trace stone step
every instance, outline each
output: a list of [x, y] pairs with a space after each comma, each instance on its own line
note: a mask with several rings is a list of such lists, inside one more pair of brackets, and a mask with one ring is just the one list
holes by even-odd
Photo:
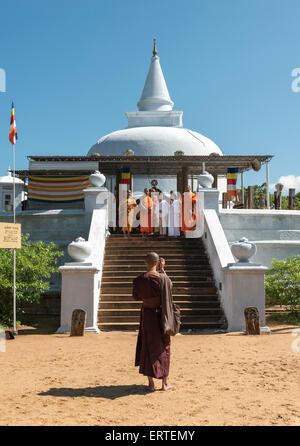
[[[102, 323], [98, 324], [100, 331], [138, 331], [139, 327], [139, 323], [131, 322], [133, 323], [127, 322], [112, 322], [108, 323]], [[181, 330], [179, 331], [184, 331], [190, 329], [204, 330], [211, 329], [217, 329], [223, 327], [224, 323], [223, 322], [217, 322], [217, 323], [209, 321], [201, 322], [189, 322], [185, 321], [185, 322], [181, 324]]]
[[[98, 318], [98, 323], [109, 322], [107, 323], [114, 322], [134, 322], [139, 323], [140, 319], [140, 314], [136, 315], [116, 315], [112, 316], [103, 314], [101, 311]], [[209, 322], [218, 323], [222, 321], [222, 314], [216, 315], [181, 315], [181, 323], [188, 322]]]
[[[173, 293], [173, 299], [177, 304], [177, 301], [193, 302], [197, 301], [202, 302], [218, 302], [219, 298], [217, 293], [203, 293], [204, 294], [179, 293], [175, 295]], [[119, 302], [129, 301], [132, 299], [132, 302], [142, 302], [133, 300], [131, 293], [101, 293], [100, 302], [112, 302], [110, 301]]]
[[[130, 241], [133, 237], [133, 239], [150, 240], [160, 240], [158, 241], [164, 240], [179, 241], [188, 242], [192, 240], [187, 238], [183, 237], [180, 237], [176, 238], [169, 236], [165, 235], [165, 236], [156, 235], [148, 236], [144, 236], [140, 233], [136, 233], [132, 232], [129, 238]], [[116, 240], [116, 239], [129, 240], [128, 239], [124, 237], [123, 233], [112, 233], [110, 234], [112, 235], [108, 236], [108, 240]], [[192, 239], [197, 241], [202, 242], [202, 237]]]
[[[166, 268], [175, 265], [179, 267], [179, 268], [183, 266], [189, 267], [190, 265], [194, 266], [201, 267], [205, 265], [210, 266], [209, 260], [207, 258], [197, 259], [186, 257], [178, 258], [180, 257], [171, 258], [167, 257], [169, 258], [165, 258], [166, 262]], [[144, 270], [145, 270], [144, 258], [134, 258], [129, 260], [127, 257], [117, 258], [113, 258], [113, 255], [110, 259], [106, 258], [104, 260], [104, 266], [119, 265], [128, 265], [129, 267], [136, 266], [143, 266]]]
[[[205, 278], [213, 276], [212, 272], [208, 270], [195, 270], [191, 271], [178, 271], [176, 272], [172, 271], [168, 271], [168, 275], [172, 281], [177, 280], [197, 280], [197, 278]], [[102, 275], [102, 282], [107, 280], [112, 281], [116, 280], [121, 281], [126, 280], [131, 280], [136, 277], [142, 274], [145, 271], [114, 271], [116, 272], [110, 271], [104, 271]]]
[[[104, 320], [104, 318], [109, 319], [107, 318], [124, 317], [140, 317], [140, 309], [117, 309], [111, 308], [107, 309], [100, 306], [98, 313], [99, 320]], [[196, 316], [200, 315], [209, 316], [219, 316], [223, 314], [221, 308], [185, 308], [180, 308], [181, 316]]]
[[[173, 293], [176, 294], [175, 288], [183, 287], [188, 288], [193, 287], [193, 288], [197, 287], [201, 288], [202, 287], [212, 287], [216, 286], [214, 280], [207, 280], [205, 277], [192, 282], [188, 280], [184, 281], [185, 280], [176, 280], [173, 285]], [[115, 280], [109, 281], [102, 281], [101, 290], [103, 291], [104, 289], [113, 288], [115, 289], [119, 287], [129, 288], [131, 291], [132, 285], [132, 280], [129, 280], [127, 276], [124, 281]]]
[[[211, 267], [209, 264], [201, 265], [189, 264], [187, 265], [169, 264], [169, 262], [165, 269], [167, 270], [167, 274], [170, 274], [190, 272], [191, 274], [195, 273], [205, 271], [211, 271]], [[121, 271], [125, 273], [128, 272], [136, 273], [136, 275], [140, 274], [145, 272], [145, 265], [141, 263], [137, 265], [132, 265], [126, 264], [122, 265], [118, 264], [112, 265], [108, 265], [104, 264], [103, 269], [103, 274], [107, 274], [111, 272], [116, 272]]]
[[[195, 275], [191, 275], [185, 274], [187, 275], [173, 276], [170, 272], [169, 276], [173, 283], [174, 284], [180, 283], [184, 284], [198, 282], [207, 281], [207, 280], [211, 281], [213, 277], [211, 273], [210, 274], [206, 272], [204, 273]], [[115, 276], [106, 276], [102, 277], [102, 286], [105, 286], [107, 282], [108, 283], [130, 282], [132, 285], [132, 281], [136, 276], [134, 275], [129, 273], [129, 274], [123, 276], [119, 276], [117, 273]]]
[[[135, 250], [125, 250], [127, 249], [121, 250], [117, 248], [110, 250], [106, 250], [104, 255], [104, 259], [117, 258], [123, 257], [127, 259], [136, 258], [144, 259], [148, 252], [152, 251], [150, 250]], [[190, 251], [182, 250], [168, 250], [164, 251], [159, 249], [155, 250], [151, 249], [155, 252], [161, 257], [168, 258], [177, 258], [175, 257], [181, 258], [189, 256], [194, 258], [196, 257], [202, 259], [207, 258], [206, 254], [199, 250], [188, 250]]]
[[98, 317], [100, 330], [137, 330], [139, 326], [141, 302], [132, 300], [132, 279], [145, 271], [144, 258], [147, 252], [154, 251], [166, 259], [166, 270], [173, 283], [173, 300], [181, 307], [181, 326], [183, 330], [188, 328], [207, 329], [222, 327], [224, 322], [223, 312], [221, 306], [211, 267], [202, 239], [174, 239], [166, 237], [161, 238], [157, 237], [142, 238], [140, 234], [132, 235], [131, 239], [126, 239], [121, 235], [111, 235], [107, 240], [106, 245]]
[[108, 237], [105, 242], [112, 245], [117, 243], [121, 243], [125, 245], [136, 245], [140, 243], [147, 244], [152, 244], [158, 245], [162, 244], [177, 245], [191, 245], [197, 243], [197, 245], [204, 245], [202, 239], [172, 238], [174, 237], [156, 237], [150, 236], [152, 237], [137, 237], [133, 238], [129, 237], [130, 238], [119, 237], [113, 238], [115, 237]]
[[[206, 282], [204, 282], [203, 287], [196, 286], [198, 287], [176, 287], [176, 285], [173, 289], [173, 293], [176, 295], [177, 294], [196, 294], [201, 295], [201, 293], [206, 294], [214, 294], [217, 292], [217, 288], [214, 286], [209, 286]], [[106, 294], [113, 291], [118, 294], [128, 294], [131, 292], [131, 288], [129, 288], [118, 286], [119, 287], [114, 287], [110, 288], [106, 287], [101, 289], [101, 294]]]
[[136, 241], [131, 241], [127, 243], [121, 241], [117, 241], [114, 243], [110, 243], [107, 241], [105, 245], [107, 247], [120, 247], [126, 249], [130, 249], [137, 248], [141, 247], [146, 249], [149, 247], [153, 247], [161, 249], [202, 249], [207, 249], [203, 243], [193, 242], [185, 243], [187, 242], [158, 241], [160, 240], [149, 242], [145, 242], [141, 240]]
[[[137, 253], [135, 250], [130, 251], [126, 250], [115, 250], [110, 253], [105, 253], [104, 261], [108, 260], [117, 259], [123, 259], [128, 261], [136, 259], [141, 259], [142, 262], [147, 252], [146, 250], [143, 254], [139, 249]], [[172, 252], [168, 250], [169, 251], [163, 252], [159, 251], [159, 255], [163, 257], [167, 260], [167, 259], [186, 258], [187, 255], [194, 260], [198, 259], [200, 260], [207, 259], [207, 255], [199, 253], [199, 251], [191, 251], [185, 252], [181, 251], [177, 253]]]
[[[99, 306], [100, 309], [114, 309], [112, 308], [119, 309], [140, 309], [142, 305], [142, 301], [132, 301], [134, 300], [128, 301], [105, 301], [101, 300]], [[175, 300], [176, 304], [181, 308], [189, 309], [198, 308], [208, 308], [212, 309], [213, 308], [217, 309], [221, 308], [219, 301], [198, 301], [200, 300], [194, 301], [190, 301]]]
[[197, 243], [182, 243], [162, 242], [158, 242], [160, 241], [149, 243], [151, 242], [147, 242], [139, 241], [137, 242], [123, 243], [119, 241], [115, 243], [110, 243], [108, 242], [104, 245], [109, 248], [114, 248], [119, 247], [123, 249], [135, 249], [139, 248], [148, 249], [154, 247], [160, 249], [198, 249], [202, 250], [205, 249], [205, 245]]
[[103, 323], [99, 323], [98, 321], [98, 327], [100, 331], [138, 331], [139, 327], [139, 323], [133, 323], [127, 322], [123, 323], [117, 322]]

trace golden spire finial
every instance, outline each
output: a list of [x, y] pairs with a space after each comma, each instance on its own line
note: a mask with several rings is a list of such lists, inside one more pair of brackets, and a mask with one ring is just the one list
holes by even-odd
[[152, 39], [154, 40], [154, 44], [153, 55], [155, 58], [157, 55], [156, 42], [156, 38]]

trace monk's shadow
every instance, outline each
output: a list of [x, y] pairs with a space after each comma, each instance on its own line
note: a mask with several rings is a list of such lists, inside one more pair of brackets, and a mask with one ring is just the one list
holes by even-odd
[[83, 397], [104, 398], [113, 400], [119, 398], [131, 395], [145, 395], [151, 393], [146, 386], [142, 385], [118, 385], [114, 386], [113, 385], [109, 386], [103, 386], [80, 388], [52, 388], [47, 391], [38, 393], [38, 395], [43, 396], [68, 397]]

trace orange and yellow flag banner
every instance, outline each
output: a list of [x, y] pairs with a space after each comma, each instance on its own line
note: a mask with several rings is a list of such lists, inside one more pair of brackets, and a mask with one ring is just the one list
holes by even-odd
[[28, 191], [28, 200], [38, 202], [59, 203], [70, 203], [84, 201], [84, 195], [83, 190], [90, 186], [88, 179], [89, 175], [82, 175], [73, 177], [61, 176], [29, 176]]
[[227, 201], [231, 201], [233, 196], [234, 198], [235, 196], [235, 201], [237, 198], [237, 194], [236, 185], [238, 174], [238, 167], [234, 168], [227, 168]]
[[9, 139], [12, 145], [15, 145], [17, 139], [18, 139], [17, 135], [17, 131], [15, 117], [14, 107], [14, 103], [12, 102], [11, 118], [10, 122]]
[[131, 177], [130, 168], [128, 167], [123, 167], [122, 169], [121, 178], [121, 182], [122, 184], [126, 184], [130, 185], [131, 183]]

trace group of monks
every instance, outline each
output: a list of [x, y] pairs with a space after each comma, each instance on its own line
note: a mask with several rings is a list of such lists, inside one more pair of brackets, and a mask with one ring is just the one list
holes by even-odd
[[[127, 198], [124, 204], [127, 212], [126, 224], [122, 224], [122, 230], [125, 236], [131, 233], [135, 216], [137, 215], [134, 211], [135, 207], [139, 206], [140, 232], [145, 236], [150, 236], [156, 233], [163, 235], [167, 235], [167, 225], [169, 228], [169, 235], [176, 236], [180, 236], [180, 230], [183, 232], [195, 230], [196, 224], [196, 210], [197, 198], [196, 194], [191, 191], [191, 187], [188, 185], [181, 199], [176, 196], [172, 190], [170, 193], [170, 199], [169, 204], [164, 198], [161, 192], [154, 188], [145, 188], [143, 197], [139, 200], [135, 200], [132, 196], [131, 190], [127, 190]], [[170, 217], [172, 213], [172, 221], [170, 224]], [[170, 210], [170, 215], [168, 216]]]

